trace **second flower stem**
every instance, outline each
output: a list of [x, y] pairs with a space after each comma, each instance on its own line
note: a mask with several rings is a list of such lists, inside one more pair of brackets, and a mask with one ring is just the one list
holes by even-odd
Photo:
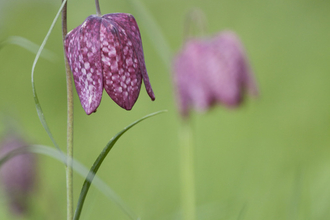
[[[66, 176], [67, 198], [67, 220], [73, 220], [73, 171], [72, 167], [73, 149], [73, 84], [70, 67], [65, 55], [64, 54], [65, 64], [66, 75], [67, 91], [67, 157]], [[64, 40], [67, 33], [67, 2], [62, 11], [62, 32], [64, 51], [65, 52]]]

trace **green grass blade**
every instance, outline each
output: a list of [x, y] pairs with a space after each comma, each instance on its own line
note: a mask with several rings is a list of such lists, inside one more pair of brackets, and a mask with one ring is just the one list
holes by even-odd
[[0, 161], [0, 167], [7, 161], [13, 157], [20, 154], [27, 153], [27, 149], [26, 147], [22, 148], [23, 147], [19, 148], [18, 148], [8, 152], [1, 156]]
[[[84, 183], [79, 197], [77, 206], [74, 217], [74, 220], [79, 220], [83, 205], [93, 178], [104, 160], [109, 152], [112, 148], [118, 139], [127, 131], [135, 125], [144, 120], [151, 117], [161, 113], [165, 112], [164, 110], [160, 111], [147, 115], [140, 119], [132, 123], [126, 127], [111, 139], [107, 144], [103, 150], [95, 161], [92, 167], [89, 172], [87, 177]], [[132, 219], [137, 219], [130, 213], [126, 212], [131, 218]]]
[[[101, 179], [97, 176], [93, 176], [92, 178], [88, 175], [90, 170], [79, 162], [77, 160], [73, 159], [72, 167], [78, 174], [84, 178], [87, 176], [88, 179], [91, 183], [93, 180], [93, 185], [110, 200], [115, 203], [118, 207], [132, 219], [138, 219], [137, 215], [136, 215], [116, 193]], [[0, 158], [0, 167], [8, 160], [13, 157], [20, 154], [27, 153], [31, 153], [29, 152], [45, 155], [56, 159], [61, 162], [66, 161], [66, 154], [60, 152], [56, 149], [50, 147], [39, 145], [32, 145], [28, 147], [18, 148], [10, 152], [8, 152]]]
[[243, 219], [245, 216], [247, 208], [247, 204], [248, 203], [244, 204], [240, 211], [238, 215], [237, 220], [243, 220]]
[[159, 25], [158, 25], [153, 17], [149, 11], [143, 4], [141, 1], [137, 0], [127, 0], [133, 7], [141, 20], [146, 32], [149, 36], [150, 39], [159, 55], [163, 61], [167, 68], [171, 69], [171, 58], [172, 56], [171, 49], [168, 42], [165, 37]]
[[37, 62], [46, 43], [48, 39], [63, 8], [67, 0], [64, 0], [51, 25], [49, 30], [46, 35], [37, 53], [34, 61], [32, 67], [31, 78], [33, 94], [36, 108], [39, 119], [51, 140], [56, 148], [61, 152], [62, 152], [58, 145], [57, 144], [48, 126], [43, 113], [37, 94], [34, 79], [34, 75], [35, 69]]
[[[36, 44], [23, 37], [17, 36], [10, 36], [9, 38], [4, 41], [0, 43], [0, 49], [9, 44], [17, 45], [33, 53], [37, 54], [38, 50], [39, 50], [39, 46]], [[56, 55], [52, 52], [46, 49], [44, 49], [40, 55], [40, 57], [42, 57], [52, 62], [57, 59]]]

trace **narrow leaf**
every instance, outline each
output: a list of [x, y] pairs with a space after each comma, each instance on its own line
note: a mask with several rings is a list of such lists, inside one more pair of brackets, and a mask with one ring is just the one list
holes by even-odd
[[35, 67], [43, 49], [47, 41], [62, 10], [67, 0], [64, 0], [51, 25], [49, 30], [46, 35], [37, 53], [34, 61], [32, 67], [31, 78], [33, 94], [36, 108], [38, 116], [42, 124], [48, 135], [52, 141], [55, 147], [61, 152], [62, 152], [55, 140], [49, 128], [44, 116], [39, 100], [37, 94], [35, 85], [34, 78]]
[[[31, 52], [36, 54], [38, 52], [39, 48], [40, 47], [36, 44], [23, 37], [17, 36], [10, 36], [9, 38], [4, 41], [0, 43], [0, 49], [9, 44], [12, 44], [17, 45]], [[57, 59], [56, 55], [52, 52], [46, 49], [44, 49], [40, 55], [42, 57], [50, 61], [53, 61]]]
[[[79, 162], [73, 158], [72, 166], [75, 171], [82, 177], [87, 177], [91, 183], [93, 179], [93, 185], [110, 200], [114, 202], [123, 212], [127, 214], [129, 218], [137, 220], [138, 218], [137, 216], [115, 192], [101, 179], [97, 176], [92, 177], [88, 176], [89, 172], [88, 168], [87, 168]], [[8, 152], [0, 158], [0, 167], [8, 160], [13, 157], [20, 154], [27, 153], [36, 153], [48, 156], [58, 160], [58, 161], [66, 163], [66, 154], [60, 152], [56, 149], [50, 147], [39, 145], [32, 145], [28, 147], [18, 148]]]
[[[74, 220], [78, 220], [80, 216], [84, 202], [86, 197], [93, 178], [101, 165], [103, 161], [118, 139], [127, 131], [135, 125], [144, 120], [151, 117], [161, 113], [163, 113], [167, 110], [162, 110], [164, 111], [160, 111], [147, 115], [140, 119], [132, 123], [126, 127], [111, 139], [107, 144], [94, 163], [88, 174], [84, 183], [79, 197], [77, 206], [74, 217]], [[127, 214], [131, 216], [131, 215], [132, 214], [128, 213]]]

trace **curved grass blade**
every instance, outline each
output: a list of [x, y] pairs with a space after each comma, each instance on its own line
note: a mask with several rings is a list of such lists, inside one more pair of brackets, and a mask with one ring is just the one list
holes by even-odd
[[172, 56], [171, 49], [168, 42], [165, 37], [160, 27], [150, 13], [147, 8], [143, 5], [141, 1], [137, 0], [127, 0], [134, 8], [142, 21], [145, 28], [146, 32], [149, 36], [149, 37], [155, 48], [155, 49], [158, 53], [166, 66], [166, 67], [170, 69], [171, 65], [171, 58]]
[[[97, 176], [92, 177], [88, 176], [90, 170], [73, 158], [72, 165], [73, 169], [84, 178], [87, 176], [88, 179], [91, 183], [93, 180], [93, 185], [101, 192], [110, 200], [116, 204], [130, 219], [138, 220], [139, 218], [137, 216], [115, 192], [101, 179]], [[28, 147], [18, 148], [14, 150], [7, 153], [0, 158], [0, 166], [8, 160], [13, 157], [20, 154], [27, 153], [36, 153], [48, 156], [58, 160], [58, 161], [63, 162], [63, 156], [66, 163], [66, 154], [60, 152], [56, 149], [50, 147], [39, 145], [32, 145]]]
[[153, 116], [157, 115], [161, 113], [163, 113], [167, 110], [162, 110], [164, 111], [159, 111], [145, 116], [138, 120], [132, 123], [126, 127], [112, 138], [107, 144], [98, 157], [95, 161], [92, 167], [89, 172], [87, 177], [84, 183], [79, 197], [77, 206], [74, 217], [74, 220], [79, 220], [83, 205], [93, 178], [104, 160], [109, 152], [112, 148], [116, 142], [124, 133], [137, 124], [142, 121]]
[[46, 35], [37, 53], [34, 61], [32, 67], [31, 78], [33, 94], [36, 108], [39, 119], [51, 140], [56, 148], [61, 152], [62, 152], [55, 140], [48, 126], [43, 113], [37, 94], [34, 79], [34, 75], [35, 67], [43, 49], [48, 39], [50, 34], [53, 29], [56, 22], [67, 0], [64, 0], [51, 25], [49, 30]]
[[[12, 44], [17, 45], [31, 52], [36, 54], [38, 52], [39, 46], [36, 44], [23, 37], [17, 36], [10, 36], [9, 38], [4, 41], [0, 43], [0, 49], [9, 44]], [[57, 59], [56, 55], [52, 52], [46, 49], [44, 49], [40, 55], [42, 57], [50, 61], [53, 61]]]

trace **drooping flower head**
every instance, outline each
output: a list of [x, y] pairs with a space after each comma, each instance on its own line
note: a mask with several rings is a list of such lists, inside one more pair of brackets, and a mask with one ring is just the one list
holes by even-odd
[[[36, 177], [36, 156], [30, 153], [25, 153], [14, 157], [10, 159], [6, 162], [0, 167], [0, 177], [1, 185], [8, 200], [8, 203], [12, 213], [18, 215], [23, 215], [27, 213], [29, 204], [28, 205], [29, 196], [33, 191], [35, 187]], [[14, 150], [19, 148], [23, 148], [28, 146], [23, 140], [14, 135], [10, 135], [4, 138], [0, 146], [0, 156], [3, 156], [8, 153]]]
[[88, 114], [95, 112], [99, 105], [102, 97], [103, 88], [113, 100], [121, 107], [127, 110], [131, 109], [135, 103], [139, 95], [141, 84], [143, 79], [147, 92], [151, 99], [155, 99], [149, 80], [145, 64], [141, 38], [138, 26], [133, 16], [129, 14], [121, 13], [114, 13], [101, 16], [91, 15], [80, 25], [67, 34], [65, 41], [66, 56], [72, 72], [77, 92], [84, 110]]
[[185, 44], [183, 48], [174, 59], [173, 64], [173, 77], [177, 95], [177, 101], [181, 115], [185, 117], [189, 115], [189, 109], [192, 107], [199, 111], [205, 111], [212, 107], [215, 103], [221, 103], [228, 107], [237, 107], [242, 101], [243, 94], [246, 89], [251, 95], [257, 95], [258, 93], [254, 78], [242, 45], [236, 34], [230, 31], [224, 31], [209, 39], [193, 38], [188, 40]]

